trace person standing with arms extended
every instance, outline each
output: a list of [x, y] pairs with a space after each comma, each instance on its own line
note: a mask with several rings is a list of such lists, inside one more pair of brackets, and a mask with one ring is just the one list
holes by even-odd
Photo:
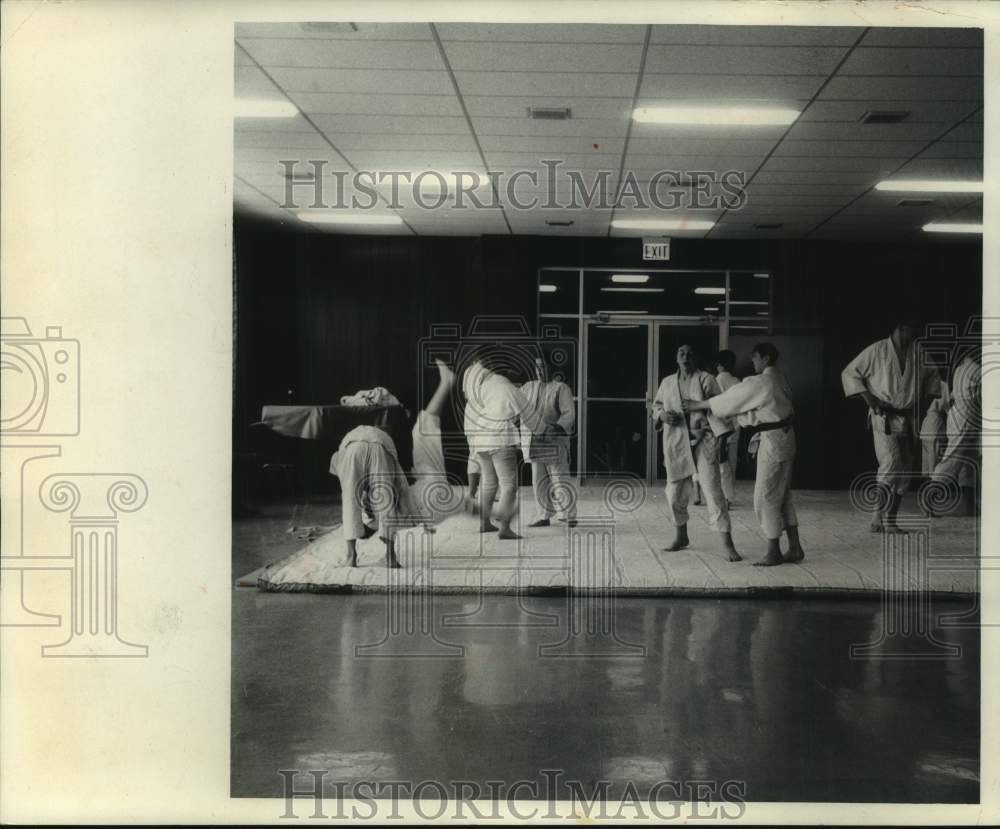
[[[695, 412], [706, 411], [719, 418], [737, 417], [741, 426], [753, 429], [759, 436], [756, 479], [754, 493], [754, 510], [768, 543], [765, 559], [755, 562], [755, 566], [769, 566], [803, 561], [804, 555], [798, 532], [798, 522], [792, 497], [791, 482], [796, 446], [793, 424], [794, 412], [789, 387], [784, 376], [776, 366], [778, 351], [772, 343], [757, 344], [750, 355], [756, 375], [746, 378], [723, 393], [706, 400], [689, 400], [684, 403], [685, 411]], [[780, 549], [780, 538], [783, 531], [787, 534], [789, 544], [787, 554], [783, 556]]]

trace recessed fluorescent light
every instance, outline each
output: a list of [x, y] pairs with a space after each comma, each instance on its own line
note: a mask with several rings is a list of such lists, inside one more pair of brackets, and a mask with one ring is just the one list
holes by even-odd
[[694, 293], [700, 295], [725, 295], [726, 291], [725, 287], [698, 287], [694, 289]]
[[600, 314], [646, 314], [649, 312], [645, 310], [626, 310], [615, 309], [611, 310], [601, 310], [596, 313]]
[[553, 293], [558, 290], [556, 285], [546, 284], [539, 284], [539, 293]]
[[766, 273], [755, 273], [753, 274], [754, 278], [768, 279], [770, 275]]
[[277, 118], [292, 117], [298, 114], [298, 110], [290, 101], [284, 100], [249, 99], [237, 99], [235, 103], [234, 114], [236, 118]]
[[719, 310], [717, 306], [709, 306], [711, 307], [706, 306], [703, 310], [710, 312], [718, 312], [718, 309]]
[[983, 225], [980, 223], [954, 223], [932, 222], [924, 225], [922, 229], [927, 232], [958, 233], [971, 233], [969, 234], [983, 233]]
[[650, 277], [644, 274], [616, 274], [611, 276], [611, 281], [614, 283], [633, 283], [642, 284], [648, 282]]
[[602, 328], [623, 329], [636, 329], [641, 326], [634, 324], [601, 324], [596, 327]]
[[296, 214], [299, 219], [306, 222], [322, 224], [359, 225], [396, 225], [403, 224], [403, 220], [400, 216], [380, 214], [342, 213], [311, 211], [301, 211]]
[[647, 288], [635, 287], [631, 288], [613, 287], [603, 287], [599, 290], [603, 292], [626, 293], [662, 293], [666, 289], [660, 288]]
[[914, 179], [912, 180], [884, 180], [877, 183], [874, 188], [879, 191], [902, 192], [981, 193], [984, 189], [983, 181], [958, 180]]
[[730, 300], [729, 303], [731, 305], [746, 305], [767, 306], [769, 302], [765, 301], [754, 301], [734, 300]]
[[634, 109], [633, 116], [635, 121], [643, 123], [710, 125], [761, 126], [770, 125], [789, 125], [798, 118], [800, 111], [795, 109], [764, 107], [741, 107], [671, 106], [650, 108], [644, 107]]
[[619, 229], [654, 230], [708, 230], [714, 226], [715, 222], [707, 220], [685, 219], [664, 220], [652, 219], [616, 219], [611, 222], [611, 227]]

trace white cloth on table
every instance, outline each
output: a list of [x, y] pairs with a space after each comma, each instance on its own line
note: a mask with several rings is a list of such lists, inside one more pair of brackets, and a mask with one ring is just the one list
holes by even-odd
[[370, 389], [357, 391], [354, 395], [350, 395], [342, 396], [340, 400], [341, 405], [356, 407], [401, 405], [400, 401], [390, 392], [385, 387], [377, 387]]
[[[757, 454], [757, 471], [754, 494], [754, 507], [756, 516], [767, 538], [772, 539], [779, 537], [783, 529], [798, 526], [791, 488], [791, 476], [796, 450], [795, 430], [790, 424], [783, 427], [759, 432], [759, 448]], [[775, 367], [768, 365], [761, 374], [746, 378], [723, 393], [708, 400], [712, 412], [718, 417], [736, 417], [741, 426], [748, 427], [787, 421], [795, 415], [790, 390], [784, 375]]]

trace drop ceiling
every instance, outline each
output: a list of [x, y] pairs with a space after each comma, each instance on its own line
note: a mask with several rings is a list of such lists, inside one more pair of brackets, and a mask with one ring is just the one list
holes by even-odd
[[[983, 178], [983, 43], [980, 29], [452, 24], [238, 23], [235, 42], [235, 94], [239, 98], [291, 101], [300, 113], [287, 119], [241, 118], [234, 123], [235, 208], [319, 232], [443, 235], [520, 234], [605, 236], [638, 234], [610, 227], [614, 218], [656, 217], [712, 219], [711, 230], [671, 231], [669, 235], [713, 238], [928, 239], [920, 228], [929, 221], [982, 222], [982, 196], [966, 194], [919, 194], [929, 205], [899, 206], [908, 194], [874, 191], [874, 185], [884, 178]], [[586, 178], [606, 169], [613, 190], [626, 170], [643, 183], [660, 171], [745, 171], [747, 200], [743, 209], [638, 210], [626, 203], [617, 209], [516, 209], [501, 192], [500, 209], [424, 209], [404, 194], [396, 211], [381, 201], [377, 211], [401, 216], [403, 225], [352, 227], [306, 224], [285, 208], [284, 159], [324, 159], [326, 172], [410, 170], [536, 171], [544, 181], [543, 160], [557, 159]], [[802, 112], [792, 126], [714, 127], [635, 123], [632, 109], [677, 104], [788, 107]], [[859, 120], [870, 110], [909, 112], [899, 124], [864, 124]], [[528, 107], [570, 108], [569, 120], [534, 120]], [[522, 179], [514, 191], [521, 202], [539, 191]], [[569, 187], [561, 179], [556, 197], [565, 202]], [[299, 187], [297, 197], [308, 202], [309, 191]]]

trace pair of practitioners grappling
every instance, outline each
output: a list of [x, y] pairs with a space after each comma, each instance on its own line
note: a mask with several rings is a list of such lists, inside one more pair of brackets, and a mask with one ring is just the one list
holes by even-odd
[[[664, 463], [667, 475], [666, 496], [671, 520], [675, 527], [675, 537], [665, 551], [672, 552], [689, 547], [688, 507], [695, 485], [695, 475], [703, 490], [710, 524], [720, 534], [730, 562], [743, 560], [733, 544], [728, 503], [720, 471], [720, 455], [729, 453], [719, 444], [733, 437], [737, 425], [760, 434], [754, 500], [754, 511], [767, 538], [767, 553], [756, 565], [769, 566], [802, 561], [805, 555], [798, 536], [798, 524], [791, 491], [791, 477], [796, 448], [793, 421], [794, 411], [787, 382], [777, 366], [778, 350], [770, 342], [756, 345], [751, 356], [755, 374], [722, 390], [716, 377], [697, 368], [695, 348], [683, 344], [677, 351], [678, 371], [662, 380], [651, 408], [651, 415], [662, 432]], [[788, 551], [783, 555], [779, 545], [783, 531], [788, 536]]]

